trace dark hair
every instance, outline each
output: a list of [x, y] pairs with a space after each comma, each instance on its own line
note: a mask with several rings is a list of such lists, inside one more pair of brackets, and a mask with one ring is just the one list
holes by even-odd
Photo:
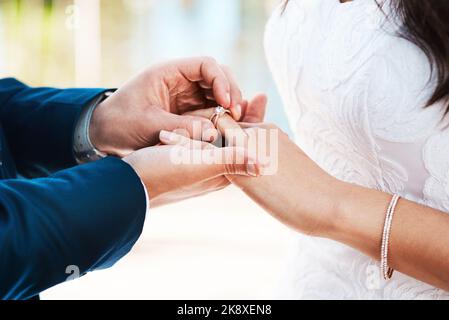
[[[428, 106], [440, 101], [445, 102], [445, 114], [449, 113], [449, 1], [445, 0], [391, 0], [392, 12], [402, 23], [399, 36], [410, 41], [419, 47], [425, 53], [428, 58], [432, 68], [432, 73], [437, 72], [437, 83], [436, 88], [427, 105]], [[384, 0], [374, 0], [382, 10]], [[286, 6], [289, 0], [286, 0]]]

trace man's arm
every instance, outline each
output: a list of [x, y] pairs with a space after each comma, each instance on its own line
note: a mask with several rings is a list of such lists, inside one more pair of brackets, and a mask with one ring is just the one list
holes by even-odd
[[67, 266], [76, 266], [82, 274], [100, 268], [109, 267], [128, 252], [141, 234], [145, 217], [146, 205], [144, 189], [139, 178], [131, 167], [121, 160], [114, 158], [107, 158], [96, 162], [65, 170], [47, 178], [28, 180], [8, 180], [0, 181], [0, 299], [28, 299], [48, 288], [65, 281], [71, 274], [66, 274]]
[[[249, 157], [242, 148], [217, 148], [209, 144], [191, 140], [181, 135], [162, 131], [160, 137], [162, 145], [140, 150], [121, 160], [111, 157], [62, 171], [49, 177], [31, 180], [16, 179], [0, 181], [0, 299], [27, 299], [52, 286], [65, 281], [70, 274], [66, 274], [67, 267], [76, 266], [82, 274], [96, 269], [110, 266], [128, 252], [141, 233], [146, 211], [146, 196], [143, 182], [156, 204], [168, 203], [221, 187], [213, 181], [225, 175], [237, 175], [256, 176], [259, 171], [259, 164]], [[176, 155], [180, 155], [186, 159], [199, 159], [205, 162], [176, 162]]]
[[20, 174], [27, 177], [41, 176], [77, 165], [73, 151], [73, 135], [75, 126], [83, 107], [87, 105], [106, 90], [102, 89], [73, 89], [31, 88], [12, 78], [0, 79], [0, 118], [8, 144]]
[[[240, 119], [245, 112], [245, 103], [235, 79], [227, 68], [218, 64], [213, 58], [201, 57], [173, 61], [148, 68], [122, 86], [117, 92], [103, 102], [96, 108], [89, 123], [89, 138], [96, 149], [104, 154], [123, 157], [135, 151], [158, 143], [158, 135], [161, 130], [172, 131], [178, 129], [184, 129], [197, 140], [212, 141], [216, 138], [217, 133], [212, 123], [205, 118], [180, 116], [186, 112], [219, 105], [231, 110], [235, 119]], [[27, 177], [43, 176], [76, 165], [73, 151], [74, 129], [83, 106], [90, 105], [105, 89], [73, 89], [31, 88], [14, 79], [9, 78], [0, 80], [0, 120], [3, 124], [7, 139], [20, 173]]]

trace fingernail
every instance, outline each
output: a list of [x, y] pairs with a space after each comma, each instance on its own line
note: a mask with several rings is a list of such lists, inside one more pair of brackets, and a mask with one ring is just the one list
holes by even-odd
[[226, 96], [226, 102], [228, 107], [232, 106], [231, 105], [231, 97], [230, 93], [227, 93]]
[[258, 168], [256, 164], [247, 164], [247, 171], [248, 175], [252, 176], [253, 177], [257, 177], [259, 176], [259, 172]]
[[217, 139], [219, 135], [217, 129], [216, 131], [215, 129], [214, 134], [213, 133], [210, 137], [210, 142], [215, 142]]
[[218, 134], [216, 130], [210, 129], [208, 130], [203, 132], [202, 137], [202, 141], [209, 142], [214, 142], [218, 136]]
[[161, 140], [170, 141], [175, 141], [175, 135], [171, 132], [167, 132], [169, 131], [162, 130], [160, 133], [160, 138]]
[[203, 124], [202, 133], [202, 141], [209, 142], [214, 142], [218, 135], [217, 129], [211, 124], [207, 123], [205, 124]]
[[240, 104], [238, 104], [233, 108], [234, 112], [234, 117], [236, 121], [239, 121], [242, 115], [242, 108]]

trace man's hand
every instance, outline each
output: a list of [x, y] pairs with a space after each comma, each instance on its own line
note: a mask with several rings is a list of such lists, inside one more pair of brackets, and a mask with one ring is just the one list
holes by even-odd
[[[194, 185], [189, 188], [184, 190], [176, 195], [174, 193], [170, 202], [182, 200], [188, 198], [199, 196], [207, 193], [223, 189], [229, 185], [233, 176], [229, 175], [224, 175]], [[267, 104], [267, 98], [265, 94], [258, 94], [250, 102], [244, 100], [242, 104], [242, 120], [246, 123], [260, 123], [264, 121]], [[227, 123], [227, 115], [218, 121], [218, 129], [221, 130], [226, 128], [227, 129], [234, 124], [239, 130], [240, 128], [238, 124], [236, 124], [229, 116], [229, 120]], [[193, 112], [194, 116], [209, 119], [215, 110], [211, 109], [203, 109]]]
[[224, 187], [223, 183], [228, 184], [222, 176], [226, 175], [260, 176], [261, 168], [254, 158], [249, 155], [245, 149], [233, 147], [217, 148], [208, 143], [189, 139], [181, 135], [171, 132], [162, 131], [159, 136], [163, 145], [142, 149], [122, 159], [132, 166], [147, 188], [153, 207], [201, 195]]
[[158, 141], [158, 135], [161, 130], [172, 131], [178, 129], [186, 130], [194, 139], [206, 141], [214, 141], [218, 135], [212, 123], [208, 119], [192, 116], [180, 116], [184, 113], [200, 109], [213, 107], [220, 105], [231, 110], [234, 118], [239, 121], [243, 114], [242, 105], [246, 104], [242, 99], [241, 93], [234, 79], [226, 67], [219, 65], [214, 59], [206, 57], [179, 60], [151, 67], [128, 82], [110, 97], [98, 106], [93, 115], [90, 127], [90, 137], [92, 142], [98, 150], [110, 155], [125, 156], [139, 149], [155, 145]]

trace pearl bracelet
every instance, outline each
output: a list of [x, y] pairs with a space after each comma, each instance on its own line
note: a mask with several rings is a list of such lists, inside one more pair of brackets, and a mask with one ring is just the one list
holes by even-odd
[[388, 257], [389, 243], [391, 231], [393, 216], [398, 202], [401, 196], [394, 194], [388, 208], [386, 215], [385, 223], [384, 225], [382, 238], [381, 251], [381, 264], [380, 266], [382, 275], [385, 280], [389, 280], [392, 277], [394, 270], [388, 266]]

